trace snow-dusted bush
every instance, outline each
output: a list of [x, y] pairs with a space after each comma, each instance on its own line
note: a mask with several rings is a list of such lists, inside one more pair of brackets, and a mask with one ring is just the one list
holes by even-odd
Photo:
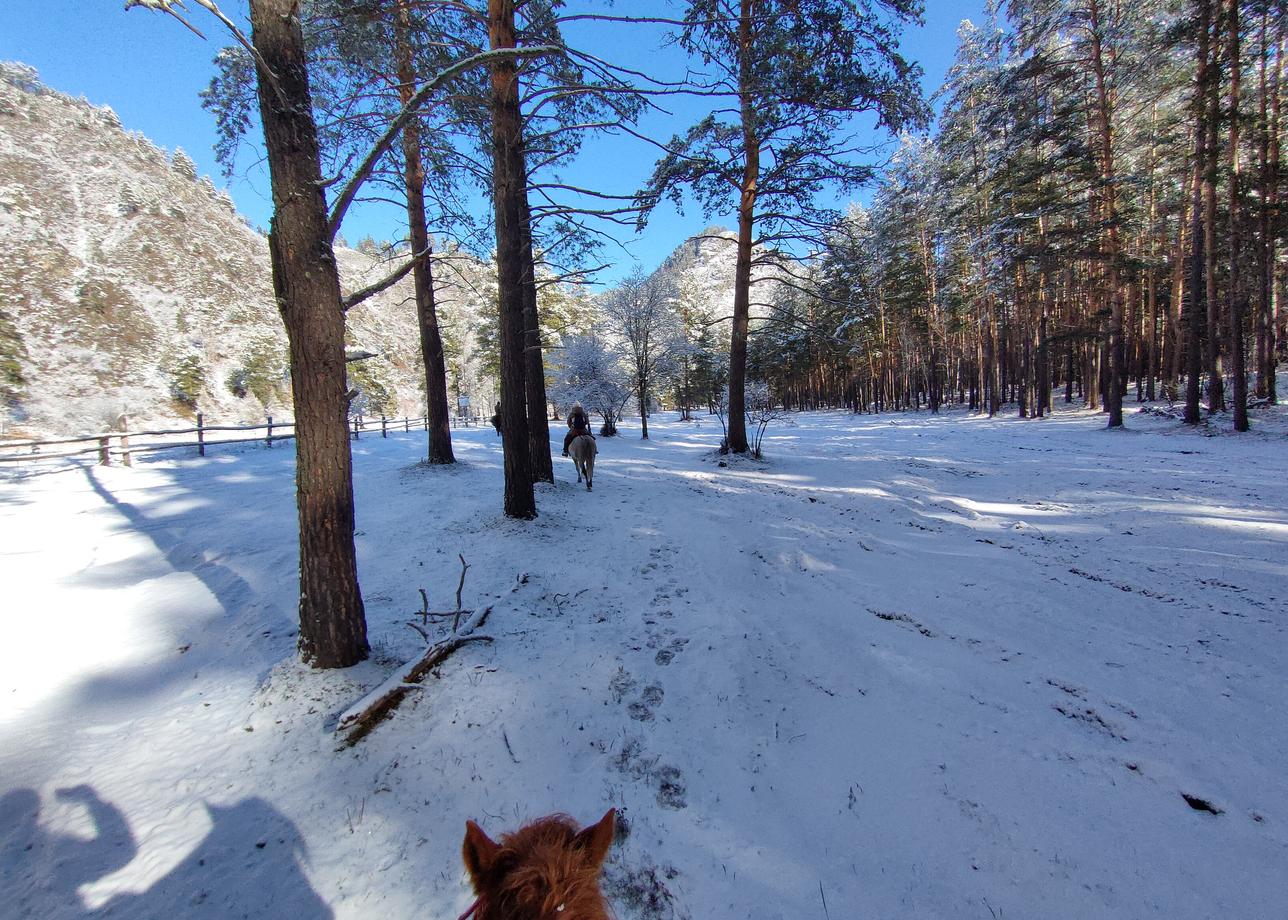
[[194, 181], [197, 179], [197, 169], [195, 163], [191, 158], [182, 148], [176, 148], [172, 158], [171, 164], [174, 171], [178, 173], [186, 179]]
[[122, 216], [130, 217], [140, 212], [143, 205], [143, 197], [133, 185], [126, 183], [121, 187], [118, 207]]
[[256, 398], [265, 407], [286, 393], [289, 376], [286, 350], [283, 342], [268, 334], [260, 334], [250, 341], [243, 365], [232, 372], [225, 381], [229, 390], [239, 398], [248, 393]]
[[26, 380], [21, 364], [27, 355], [21, 336], [13, 322], [5, 312], [0, 309], [0, 405], [13, 408], [20, 400]]
[[26, 92], [38, 94], [44, 92], [45, 88], [39, 78], [37, 70], [29, 65], [20, 62], [10, 61], [2, 61], [0, 65], [0, 80]]
[[121, 122], [119, 117], [112, 107], [108, 105], [103, 105], [98, 108], [99, 118], [106, 124], [111, 127], [120, 129], [122, 127]]
[[729, 401], [729, 394], [727, 385], [714, 395], [711, 405], [712, 413], [716, 415], [721, 424], [723, 432], [719, 452], [725, 454], [729, 453], [727, 423], [727, 417]]
[[127, 131], [126, 136], [141, 155], [151, 161], [160, 162], [167, 160], [164, 152], [140, 131]]
[[171, 375], [170, 392], [173, 399], [178, 403], [190, 409], [195, 410], [199, 396], [204, 385], [204, 372], [201, 360], [196, 354], [189, 354], [178, 361]]
[[610, 349], [604, 341], [595, 335], [567, 338], [558, 357], [559, 365], [558, 376], [550, 391], [555, 402], [566, 410], [575, 401], [579, 401], [587, 411], [599, 414], [605, 420], [599, 432], [605, 436], [616, 435], [616, 424], [625, 405], [633, 393], [628, 372], [620, 356]]
[[244, 399], [249, 393], [247, 371], [243, 368], [238, 368], [229, 373], [225, 380], [226, 387], [230, 393], [239, 399]]
[[397, 407], [397, 400], [393, 395], [392, 388], [374, 361], [369, 360], [351, 362], [348, 366], [349, 387], [357, 393], [350, 403], [350, 417], [392, 415]]
[[745, 391], [745, 414], [748, 428], [754, 432], [751, 444], [751, 452], [756, 459], [762, 459], [762, 443], [765, 432], [770, 423], [784, 417], [786, 413], [776, 405], [772, 397], [768, 384], [762, 381], [748, 382]]
[[99, 431], [109, 431], [122, 430], [123, 421], [128, 419], [128, 401], [120, 396], [94, 396], [78, 399], [66, 400], [63, 409], [63, 416], [69, 428]]

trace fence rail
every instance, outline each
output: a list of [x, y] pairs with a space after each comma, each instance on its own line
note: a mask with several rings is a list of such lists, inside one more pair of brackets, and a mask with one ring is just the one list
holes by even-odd
[[[97, 454], [99, 465], [109, 465], [116, 460], [129, 467], [135, 454], [195, 447], [199, 456], [204, 456], [208, 447], [238, 444], [262, 443], [266, 445], [295, 438], [294, 421], [274, 421], [270, 415], [262, 425], [206, 425], [202, 413], [197, 413], [196, 426], [187, 428], [113, 431], [66, 438], [38, 440], [0, 441], [0, 464], [54, 460]], [[396, 418], [369, 418], [358, 416], [350, 420], [351, 437], [358, 441], [363, 433], [379, 433], [382, 438], [391, 432], [428, 429], [427, 416]], [[451, 428], [480, 427], [488, 422], [481, 416], [454, 416], [450, 418]], [[265, 432], [252, 437], [208, 439], [209, 432]], [[137, 438], [182, 436], [196, 434], [195, 440], [172, 440], [138, 443]], [[70, 450], [45, 451], [49, 447], [60, 447], [84, 443], [91, 446]], [[122, 416], [122, 429], [127, 427], [126, 418]]]

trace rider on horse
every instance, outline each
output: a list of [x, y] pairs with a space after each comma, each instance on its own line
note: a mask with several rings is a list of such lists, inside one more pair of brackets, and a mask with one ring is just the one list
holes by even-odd
[[565, 437], [562, 455], [566, 457], [573, 439], [582, 435], [589, 435], [593, 441], [594, 437], [590, 432], [589, 417], [579, 401], [575, 401], [568, 414], [567, 421], [569, 430]]

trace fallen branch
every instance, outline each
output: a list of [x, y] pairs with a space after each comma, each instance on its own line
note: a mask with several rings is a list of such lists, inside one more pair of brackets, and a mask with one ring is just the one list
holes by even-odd
[[458, 628], [459, 622], [459, 615], [462, 611], [462, 593], [467, 571], [470, 566], [465, 560], [462, 553], [457, 555], [462, 565], [462, 569], [456, 593], [456, 599], [457, 617], [454, 619], [453, 628], [454, 633]]
[[354, 745], [368, 734], [394, 711], [407, 695], [421, 688], [420, 684], [430, 671], [461, 647], [472, 642], [493, 641], [491, 637], [473, 632], [485, 622], [493, 607], [489, 606], [478, 610], [448, 638], [426, 650], [423, 655], [403, 665], [384, 682], [348, 709], [340, 718], [337, 728], [337, 733], [347, 733], [342, 741], [345, 747]]

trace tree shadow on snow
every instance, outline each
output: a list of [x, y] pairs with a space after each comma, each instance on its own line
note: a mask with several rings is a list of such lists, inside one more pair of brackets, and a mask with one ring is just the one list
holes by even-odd
[[[85, 468], [86, 481], [102, 502], [125, 518], [131, 531], [150, 539], [160, 557], [138, 558], [95, 567], [76, 576], [77, 583], [100, 589], [124, 588], [173, 573], [184, 573], [198, 579], [219, 606], [221, 615], [198, 617], [190, 607], [176, 608], [170, 627], [176, 636], [201, 636], [216, 623], [225, 631], [241, 628], [258, 632], [266, 630], [282, 639], [293, 637], [294, 625], [288, 618], [275, 616], [276, 606], [258, 594], [234, 568], [219, 560], [228, 549], [216, 543], [209, 545], [188, 542], [180, 535], [201, 533], [195, 517], [212, 514], [209, 509], [201, 508], [154, 520], [133, 504], [114, 494], [98, 477], [93, 467]], [[117, 699], [162, 694], [175, 682], [191, 680], [194, 669], [211, 664], [198, 644], [196, 652], [89, 678], [80, 689], [81, 698], [99, 703]], [[279, 658], [277, 645], [263, 647], [265, 666]], [[250, 615], [254, 621], [241, 622]]]
[[85, 808], [94, 827], [94, 836], [52, 833], [39, 825], [40, 799], [34, 789], [16, 789], [0, 798], [0, 902], [16, 909], [15, 916], [56, 918], [141, 917], [289, 917], [293, 920], [329, 920], [334, 914], [313, 889], [302, 868], [308, 854], [303, 838], [293, 823], [262, 798], [248, 798], [227, 807], [205, 804], [212, 826], [207, 835], [178, 865], [146, 890], [115, 895], [97, 909], [87, 908], [79, 889], [127, 867], [141, 852], [122, 810], [100, 798], [94, 789], [84, 785], [55, 792], [60, 801]]

